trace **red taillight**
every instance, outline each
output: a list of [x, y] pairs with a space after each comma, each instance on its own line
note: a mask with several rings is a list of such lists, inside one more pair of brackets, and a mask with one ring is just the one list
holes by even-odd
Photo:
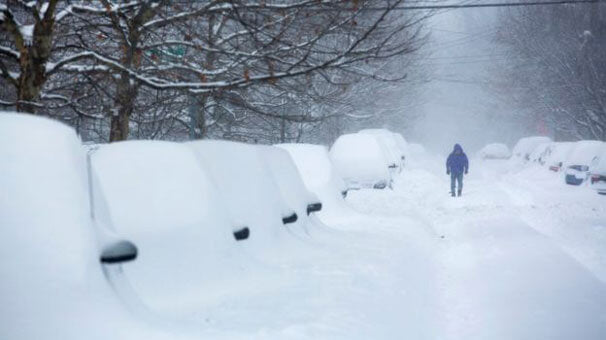
[[592, 184], [599, 181], [601, 177], [599, 174], [594, 174], [592, 175], [591, 176], [591, 182]]

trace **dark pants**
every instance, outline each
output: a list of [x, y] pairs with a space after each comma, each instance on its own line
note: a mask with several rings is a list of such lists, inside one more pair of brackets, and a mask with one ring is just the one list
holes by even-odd
[[455, 194], [455, 180], [458, 184], [458, 192], [462, 192], [463, 184], [463, 173], [456, 173], [452, 172], [451, 175], [451, 193]]

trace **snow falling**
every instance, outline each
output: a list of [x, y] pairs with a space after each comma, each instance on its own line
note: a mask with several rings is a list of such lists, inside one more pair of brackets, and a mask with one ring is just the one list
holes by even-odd
[[600, 0], [482, 1], [432, 0], [288, 1], [48, 0], [30, 1], [0, 0], [0, 339], [97, 340], [291, 339], [538, 340], [606, 340], [606, 3]]

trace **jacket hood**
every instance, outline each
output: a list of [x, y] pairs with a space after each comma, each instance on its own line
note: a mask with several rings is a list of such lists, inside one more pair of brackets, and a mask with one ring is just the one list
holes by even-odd
[[460, 144], [455, 144], [454, 147], [453, 151], [455, 152], [458, 151], [462, 153], [463, 153], [463, 150]]

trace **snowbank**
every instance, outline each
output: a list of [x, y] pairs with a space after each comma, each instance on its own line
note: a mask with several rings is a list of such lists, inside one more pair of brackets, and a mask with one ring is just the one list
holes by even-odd
[[137, 243], [140, 250], [139, 259], [125, 270], [126, 275], [140, 298], [154, 310], [161, 311], [178, 301], [191, 300], [214, 280], [219, 280], [228, 274], [227, 269], [235, 270], [236, 266], [232, 261], [235, 242], [223, 203], [218, 197], [217, 189], [202, 170], [192, 150], [183, 144], [155, 141], [129, 141], [101, 146], [91, 157], [95, 179], [93, 190], [106, 199], [103, 209], [100, 200], [95, 203], [97, 217]]
[[390, 157], [386, 155], [384, 149], [373, 135], [367, 134], [346, 134], [339, 137], [333, 145], [330, 151], [330, 157], [338, 173], [344, 180], [348, 188], [356, 189], [359, 188], [371, 188], [375, 186], [388, 186], [391, 181], [391, 177], [388, 166]]
[[498, 143], [493, 143], [485, 146], [478, 152], [478, 156], [483, 159], [507, 159], [511, 157], [511, 152], [506, 144]]
[[404, 155], [401, 148], [396, 140], [394, 135], [391, 131], [384, 129], [363, 129], [357, 133], [364, 134], [368, 134], [374, 136], [379, 144], [383, 147], [388, 158], [388, 166], [394, 164], [397, 166], [397, 170], [399, 171], [403, 165]]
[[[57, 122], [29, 115], [0, 113], [0, 228], [2, 235], [0, 239], [0, 291], [2, 295], [0, 339], [157, 339], [160, 334], [153, 333], [151, 327], [137, 321], [118, 299], [108, 283], [99, 261], [100, 255], [94, 226], [90, 216], [85, 154], [73, 129]], [[123, 266], [127, 269], [134, 263], [128, 263]]]
[[539, 136], [529, 137], [522, 138], [517, 142], [512, 151], [514, 158], [518, 160], [527, 161], [530, 159], [530, 155], [535, 149], [538, 145], [545, 143], [549, 143], [553, 141], [549, 137]]
[[342, 196], [347, 190], [346, 185], [336, 172], [329, 158], [328, 152], [326, 147], [320, 145], [304, 144], [281, 144], [276, 146], [283, 149], [290, 154], [295, 163], [308, 190], [316, 194], [322, 203], [323, 208], [317, 215], [324, 221], [332, 216], [336, 216], [350, 212], [344, 201]]

